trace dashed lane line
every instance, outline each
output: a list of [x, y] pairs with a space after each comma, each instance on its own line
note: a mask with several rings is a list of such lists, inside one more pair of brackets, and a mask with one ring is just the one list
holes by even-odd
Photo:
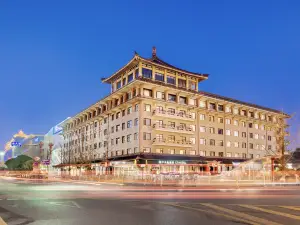
[[295, 206], [297, 207], [293, 206], [280, 206], [278, 207], [289, 209], [300, 211], [300, 206]]
[[[159, 203], [170, 206], [186, 209], [202, 212], [214, 215], [220, 217], [220, 216], [234, 221], [241, 222], [252, 225], [261, 225], [261, 223], [257, 223], [252, 221], [245, 220], [237, 217], [233, 215], [230, 215], [222, 213], [210, 211], [197, 208], [175, 204], [166, 202], [159, 202]], [[279, 225], [281, 224], [277, 224], [275, 225]], [[271, 224], [274, 225], [276, 224]], [[267, 225], [269, 225], [268, 223]]]
[[272, 210], [258, 207], [257, 206], [247, 205], [240, 204], [239, 206], [241, 206], [249, 209], [253, 209], [255, 210], [264, 212], [269, 213], [275, 215], [277, 215], [289, 218], [296, 220], [300, 220], [300, 216], [298, 216], [282, 212]]
[[279, 225], [279, 223], [274, 222], [258, 217], [257, 217], [244, 213], [229, 209], [215, 205], [208, 203], [202, 203], [201, 205], [208, 207], [212, 209], [218, 210], [229, 214], [235, 217], [235, 216], [243, 218], [249, 220], [249, 221], [253, 221], [259, 224], [270, 225]]

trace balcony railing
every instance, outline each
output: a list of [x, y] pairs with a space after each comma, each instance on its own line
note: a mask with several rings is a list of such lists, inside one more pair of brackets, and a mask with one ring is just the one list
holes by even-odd
[[153, 113], [153, 115], [169, 117], [181, 119], [191, 120], [195, 120], [194, 119], [190, 113], [176, 112], [161, 110], [154, 110]]
[[164, 124], [153, 124], [153, 128], [161, 130], [163, 130], [171, 132], [179, 132], [188, 133], [192, 133], [196, 132], [190, 127], [188, 126], [178, 125], [180, 126], [175, 126]]
[[153, 141], [153, 145], [164, 145], [169, 146], [186, 147], [192, 147], [193, 145], [194, 144], [190, 141], [182, 140], [171, 140], [160, 138], [154, 138]]

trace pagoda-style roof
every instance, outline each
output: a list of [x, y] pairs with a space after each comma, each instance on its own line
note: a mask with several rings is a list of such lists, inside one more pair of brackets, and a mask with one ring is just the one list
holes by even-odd
[[134, 57], [124, 66], [115, 73], [109, 77], [107, 78], [102, 78], [102, 81], [106, 83], [111, 83], [113, 80], [118, 79], [119, 75], [124, 73], [134, 67], [140, 62], [149, 63], [155, 66], [159, 66], [164, 68], [165, 69], [173, 70], [177, 72], [204, 79], [208, 79], [208, 74], [199, 73], [195, 72], [188, 71], [175, 66], [170, 64], [159, 58], [156, 54], [156, 49], [154, 46], [152, 52], [152, 57], [150, 58], [145, 58], [141, 57], [136, 51]]

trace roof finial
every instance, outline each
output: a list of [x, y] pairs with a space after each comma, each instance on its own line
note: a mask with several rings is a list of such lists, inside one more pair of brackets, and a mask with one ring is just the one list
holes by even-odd
[[152, 48], [152, 57], [156, 57], [156, 47], [154, 45]]

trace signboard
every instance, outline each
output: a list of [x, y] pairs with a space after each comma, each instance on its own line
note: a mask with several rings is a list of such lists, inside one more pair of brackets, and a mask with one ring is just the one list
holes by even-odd
[[13, 147], [16, 146], [21, 147], [21, 143], [19, 142], [11, 142], [11, 146]]
[[50, 160], [42, 160], [42, 164], [45, 165], [50, 165]]
[[178, 160], [160, 160], [159, 159], [158, 164], [187, 164], [186, 161]]

